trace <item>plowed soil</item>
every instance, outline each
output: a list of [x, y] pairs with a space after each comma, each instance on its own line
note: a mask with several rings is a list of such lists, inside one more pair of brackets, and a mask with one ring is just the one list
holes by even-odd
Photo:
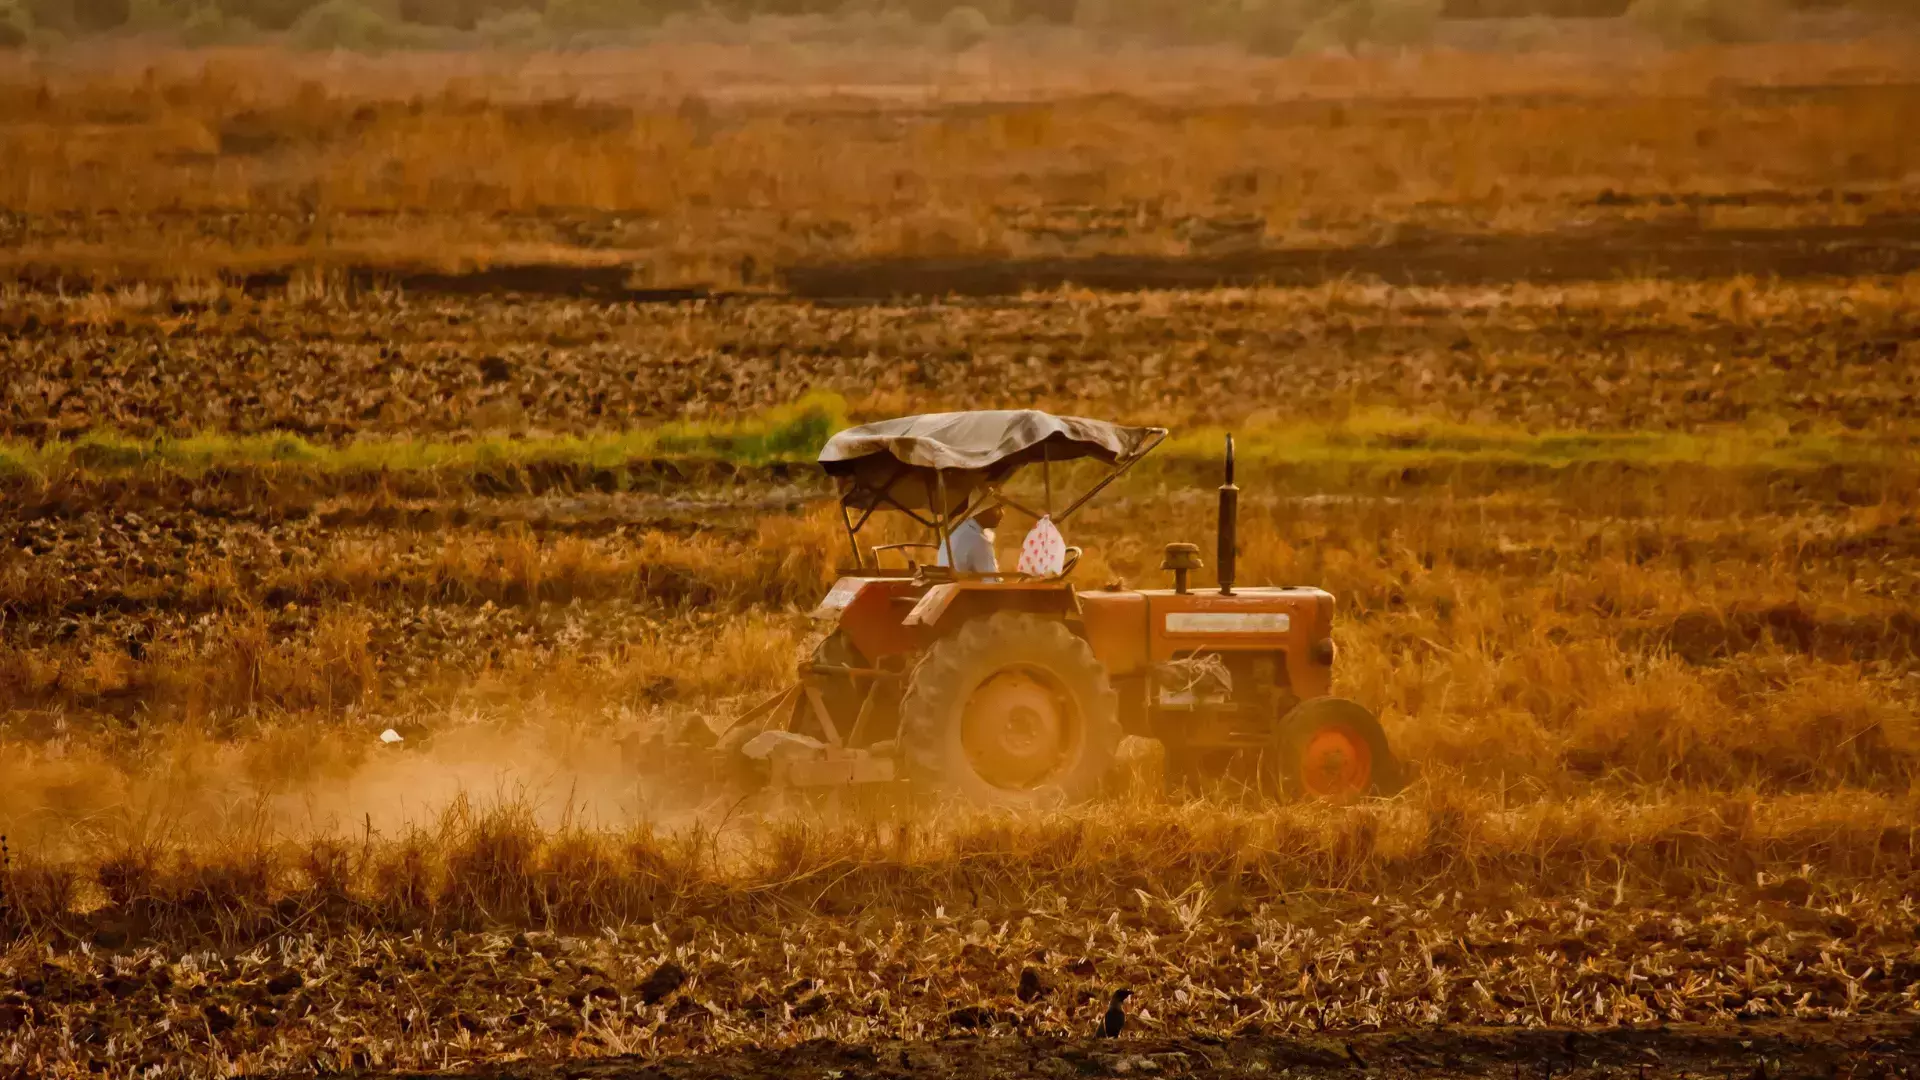
[[[1009, 296], [1070, 286], [1107, 291], [1313, 285], [1355, 277], [1408, 286], [1474, 285], [1603, 281], [1633, 276], [1686, 281], [1751, 275], [1784, 278], [1872, 276], [1920, 271], [1920, 218], [1883, 215], [1858, 226], [1709, 229], [1674, 223], [1634, 223], [1516, 235], [1447, 235], [1416, 227], [1374, 246], [1315, 249], [1251, 249], [1218, 254], [1158, 257], [1117, 255], [1015, 260], [984, 258], [903, 258], [795, 267], [782, 272], [783, 281], [793, 294], [821, 300]], [[1628, 200], [1608, 193], [1602, 204]]]
[[1720, 424], [1903, 433], [1920, 426], [1920, 276], [1779, 281], [1738, 278], [1689, 283], [1646, 277], [1581, 285], [1407, 288], [1339, 281], [1313, 288], [1099, 294], [1058, 292], [1028, 299], [840, 306], [772, 299], [673, 306], [345, 293], [303, 301], [226, 296], [188, 300], [131, 294], [78, 301], [29, 292], [0, 312], [0, 434], [60, 439], [107, 427], [134, 435], [291, 432], [333, 442], [359, 436], [607, 432], [670, 419], [735, 417], [825, 389], [875, 411], [1045, 404], [1065, 411], [1178, 425], [1246, 419], [1319, 420], [1374, 408], [1538, 430], [1695, 430]]
[[1179, 1076], [1224, 1080], [1281, 1075], [1315, 1080], [1368, 1077], [1414, 1080], [1502, 1080], [1561, 1076], [1573, 1080], [1684, 1080], [1701, 1077], [1778, 1078], [1852, 1077], [1891, 1080], [1920, 1074], [1920, 1026], [1912, 1022], [1810, 1024], [1763, 1023], [1725, 1029], [1681, 1025], [1619, 1030], [1556, 1030], [1454, 1029], [1358, 1034], [1345, 1038], [1295, 1039], [1260, 1037], [1094, 1040], [956, 1038], [930, 1043], [889, 1042], [850, 1046], [821, 1041], [786, 1050], [720, 1054], [694, 1058], [589, 1060], [557, 1065], [510, 1066], [451, 1074], [464, 1080], [720, 1080], [724, 1078], [839, 1078], [843, 1080], [1012, 1080], [1123, 1076]]

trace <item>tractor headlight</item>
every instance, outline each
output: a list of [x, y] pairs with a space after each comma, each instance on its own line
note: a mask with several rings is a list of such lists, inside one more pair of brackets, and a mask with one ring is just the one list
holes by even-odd
[[1313, 663], [1324, 666], [1332, 666], [1336, 655], [1336, 648], [1332, 638], [1321, 638], [1312, 642], [1308, 650], [1308, 657]]

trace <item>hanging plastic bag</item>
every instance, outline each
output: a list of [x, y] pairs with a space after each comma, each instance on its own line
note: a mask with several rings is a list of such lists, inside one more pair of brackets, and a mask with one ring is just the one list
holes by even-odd
[[1067, 553], [1067, 546], [1061, 534], [1049, 517], [1042, 517], [1027, 535], [1024, 541], [1018, 565], [1019, 572], [1034, 577], [1051, 578], [1063, 574]]

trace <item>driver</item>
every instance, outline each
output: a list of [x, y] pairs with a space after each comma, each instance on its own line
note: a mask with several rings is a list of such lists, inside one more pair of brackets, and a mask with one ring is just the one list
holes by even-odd
[[950, 532], [946, 543], [939, 552], [937, 565], [950, 568], [958, 572], [988, 574], [997, 573], [997, 562], [994, 550], [994, 529], [1003, 518], [1003, 507], [994, 504], [969, 517]]

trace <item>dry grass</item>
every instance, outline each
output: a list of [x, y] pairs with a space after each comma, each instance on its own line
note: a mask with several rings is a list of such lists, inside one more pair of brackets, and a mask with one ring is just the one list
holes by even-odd
[[[1690, 486], [1666, 470], [1605, 478], [1575, 472], [1533, 487], [1473, 495], [1467, 482], [1327, 501], [1254, 488], [1246, 512], [1244, 571], [1250, 580], [1328, 583], [1341, 597], [1341, 688], [1380, 712], [1401, 752], [1450, 786], [1546, 803], [1591, 790], [1658, 799], [1677, 792], [1909, 791], [1920, 759], [1907, 688], [1920, 637], [1902, 599], [1915, 572], [1901, 500], [1854, 509], [1779, 500], [1776, 473], [1745, 484], [1708, 472]], [[842, 550], [829, 512], [773, 515], [734, 539], [655, 532], [591, 543], [549, 528], [460, 536], [395, 533], [320, 551], [292, 592], [276, 544], [231, 565], [232, 585], [211, 608], [178, 609], [183, 597], [160, 591], [136, 620], [106, 610], [63, 641], [58, 604], [33, 620], [47, 637], [15, 641], [6, 652], [14, 737], [98, 745], [108, 765], [136, 745], [163, 754], [170, 724], [186, 723], [229, 736], [292, 733], [360, 759], [379, 725], [400, 720], [410, 733], [454, 732], [519, 714], [564, 715], [591, 741], [697, 714], [713, 720], [784, 679], [809, 630], [795, 610], [811, 604]], [[1076, 520], [1072, 537], [1089, 549], [1081, 581], [1156, 581], [1159, 544], [1210, 531], [1205, 495], [1145, 481]], [[275, 793], [315, 781], [298, 771], [260, 789]], [[139, 650], [129, 650], [124, 627], [147, 628]], [[700, 588], [650, 586], [677, 573]]]
[[1318, 890], [1399, 894], [1440, 884], [1503, 893], [1518, 874], [1547, 894], [1581, 895], [1602, 885], [1690, 896], [1817, 868], [1835, 885], [1914, 874], [1915, 820], [1910, 800], [1849, 793], [1762, 800], [1749, 795], [1685, 796], [1649, 803], [1596, 795], [1508, 806], [1497, 794], [1423, 782], [1401, 800], [1352, 806], [1237, 807], [1206, 802], [1170, 804], [1143, 790], [1105, 808], [1023, 818], [952, 816], [939, 828], [883, 810], [823, 814], [804, 810], [765, 829], [738, 824], [588, 829], [529, 802], [482, 805], [458, 798], [435, 817], [396, 829], [300, 841], [239, 833], [217, 847], [181, 836], [120, 836], [76, 860], [17, 855], [10, 884], [15, 928], [104, 928], [170, 940], [209, 939], [236, 946], [286, 932], [323, 904], [332, 930], [507, 927], [583, 932], [638, 923], [698, 920], [746, 931], [797, 905], [817, 913], [930, 914], [935, 908], [1107, 910], [1139, 906], [1139, 893], [1164, 898], [1227, 888], [1251, 906]]
[[[824, 71], [789, 65], [786, 76], [828, 96], [815, 106], [784, 85], [771, 100], [712, 76], [690, 80], [674, 70], [708, 56], [538, 57], [505, 69], [497, 59], [354, 61], [349, 71], [268, 53], [144, 57], [113, 78], [91, 65], [0, 70], [0, 156], [16, 165], [0, 177], [0, 203], [24, 214], [3, 260], [13, 273], [154, 280], [301, 268], [440, 266], [535, 262], [632, 265], [643, 281], [762, 286], [773, 267], [877, 255], [1034, 254], [1092, 251], [1182, 255], [1234, 244], [1374, 242], [1403, 227], [1536, 232], [1595, 217], [1673, 217], [1657, 196], [1707, 196], [1681, 216], [1711, 226], [1861, 222], [1913, 207], [1904, 179], [1917, 167], [1906, 131], [1913, 46], [1896, 43], [1730, 47], [1670, 56], [1484, 60], [1439, 52], [1391, 61], [1256, 61], [1198, 54], [1156, 86], [1111, 58], [1010, 56], [970, 78], [899, 64], [907, 100], [871, 88], [873, 65]], [[78, 226], [88, 213], [115, 213], [111, 238]], [[1594, 204], [1602, 192], [1656, 200], [1623, 209]], [[1816, 93], [1766, 90], [1782, 84], [1832, 85]]]
[[[101, 948], [45, 961], [25, 948], [0, 958], [0, 970], [16, 987], [7, 1053], [110, 1068], [137, 1060], [206, 1075], [237, 1068], [440, 1067], [509, 1055], [669, 1054], [827, 1039], [929, 1038], [964, 1031], [1068, 1036], [1085, 1030], [1112, 985], [1137, 986], [1136, 1032], [1205, 1035], [1324, 1032], [1455, 1023], [1584, 1026], [1783, 1017], [1833, 1019], [1903, 1014], [1916, 991], [1910, 902], [1914, 831], [1912, 806], [1869, 798], [1679, 800], [1654, 807], [1591, 798], [1512, 811], [1423, 790], [1393, 805], [1230, 812], [1216, 805], [1123, 809], [1019, 820], [957, 820], [936, 831], [902, 823], [789, 823], [757, 834], [540, 831], [524, 807], [453, 808], [433, 828], [400, 836], [185, 851], [149, 843], [79, 866], [32, 860], [8, 874], [8, 922], [17, 929], [88, 936]], [[225, 946], [187, 956], [122, 946], [134, 935]], [[146, 1025], [163, 1017], [185, 1037], [168, 1040]], [[1041, 976], [1031, 992], [1014, 995], [1025, 968]]]

